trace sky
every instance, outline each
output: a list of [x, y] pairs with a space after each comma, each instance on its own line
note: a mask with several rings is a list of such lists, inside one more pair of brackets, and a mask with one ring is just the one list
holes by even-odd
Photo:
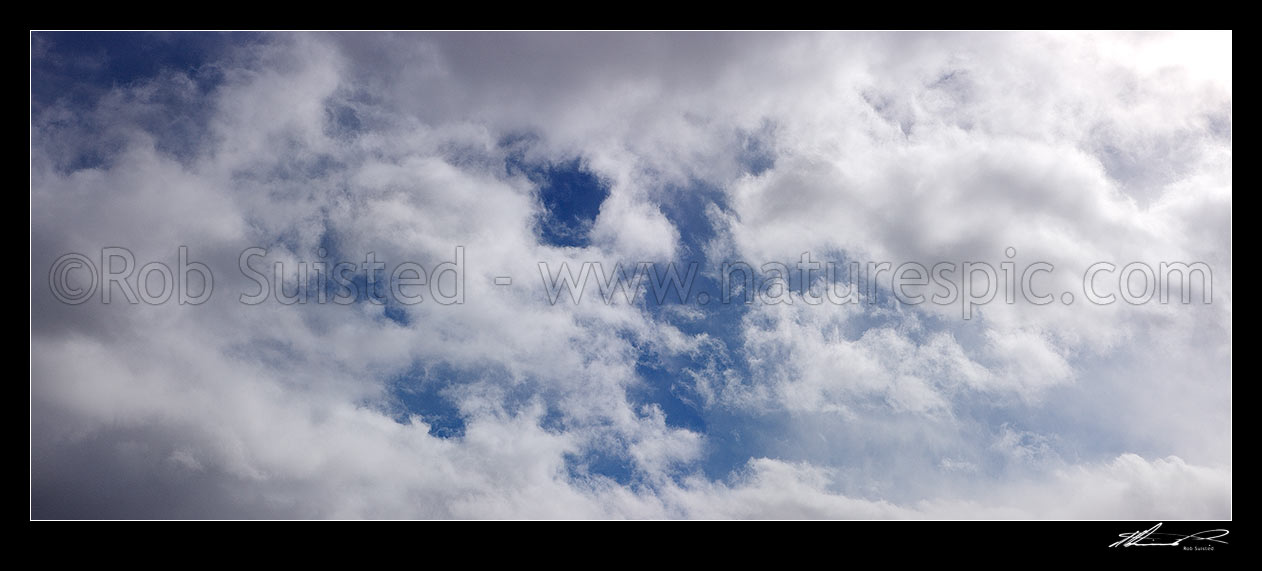
[[[1231, 32], [915, 33], [36, 33], [31, 34], [30, 263], [30, 498], [32, 518], [987, 519], [1230, 519], [1232, 514]], [[960, 301], [912, 303], [896, 283], [864, 269], [881, 263], [955, 264]], [[1172, 284], [1165, 304], [1143, 284], [1165, 263], [1201, 264], [1213, 280]], [[850, 304], [819, 296], [871, 279]], [[982, 297], [962, 295], [1010, 274], [1021, 278]], [[814, 274], [797, 271], [804, 258], [823, 263]]]

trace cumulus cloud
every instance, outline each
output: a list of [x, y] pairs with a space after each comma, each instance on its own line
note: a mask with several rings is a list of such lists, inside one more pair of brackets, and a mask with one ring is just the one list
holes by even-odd
[[[31, 250], [31, 426], [33, 517], [732, 518], [1230, 518], [1231, 507], [1231, 34], [321, 34], [201, 35], [203, 60], [118, 79], [119, 36], [86, 53], [58, 33], [32, 35]], [[964, 320], [959, 305], [898, 305], [887, 288], [848, 305], [807, 303], [797, 291], [781, 304], [671, 303], [619, 298], [604, 304], [593, 281], [581, 303], [550, 303], [539, 268], [698, 263], [701, 284], [716, 280], [724, 260], [794, 265], [804, 251], [830, 261], [1052, 263], [1037, 283], [1053, 304], [988, 302]], [[296, 268], [320, 262], [410, 261], [430, 270], [462, 259], [464, 303], [446, 305], [425, 288], [422, 303], [241, 303], [255, 284], [237, 267], [249, 247], [265, 248], [255, 268], [281, 263], [285, 292], [308, 284]], [[49, 291], [49, 269], [61, 254], [125, 247], [137, 261], [179, 266], [179, 246], [214, 271], [214, 296], [204, 305], [125, 303], [116, 283], [112, 303], [63, 304]], [[1204, 262], [1214, 269], [1211, 304], [1061, 304], [1060, 292], [1082, 291], [1082, 272], [1100, 262]], [[551, 245], [538, 231], [549, 210], [537, 172], [569, 163], [586, 169], [608, 194], [584, 225], [584, 246]], [[146, 37], [150, 49], [184, 53], [177, 37]]]

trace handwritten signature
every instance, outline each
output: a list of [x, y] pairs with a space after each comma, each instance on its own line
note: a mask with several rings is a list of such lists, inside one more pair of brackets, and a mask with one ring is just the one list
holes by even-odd
[[1197, 541], [1203, 541], [1224, 544], [1228, 543], [1220, 539], [1230, 532], [1225, 529], [1217, 529], [1202, 531], [1196, 533], [1184, 535], [1169, 533], [1158, 533], [1163, 523], [1159, 523], [1146, 530], [1118, 534], [1122, 539], [1110, 545], [1109, 547], [1147, 547], [1151, 546], [1168, 547], [1175, 547], [1188, 540]]

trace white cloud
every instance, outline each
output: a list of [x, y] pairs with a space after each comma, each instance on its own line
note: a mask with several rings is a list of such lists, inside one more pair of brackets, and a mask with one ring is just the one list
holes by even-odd
[[[550, 35], [286, 34], [230, 49], [215, 63], [224, 81], [207, 91], [178, 71], [107, 89], [91, 104], [40, 101], [31, 119], [32, 491], [35, 516], [177, 517], [564, 517], [1151, 518], [1231, 517], [1231, 35], [1074, 34], [590, 34]], [[1095, 261], [1204, 261], [1214, 267], [1213, 305], [988, 304], [975, 320], [961, 321], [959, 307], [755, 305], [732, 322], [708, 321], [712, 308], [651, 309], [624, 303], [547, 303], [536, 263], [682, 261], [685, 226], [666, 215], [698, 187], [722, 198], [696, 217], [716, 227], [704, 253], [712, 259], [794, 263], [803, 251], [877, 261], [1000, 261], [1010, 245], [1021, 262], [1048, 260], [1058, 271], [1041, 284], [1053, 293], [1081, 288], [1081, 271]], [[313, 261], [327, 239], [339, 255], [436, 265], [466, 251], [466, 304], [406, 306], [406, 325], [386, 319], [380, 305], [242, 305], [236, 298], [252, 284], [235, 270], [243, 248], [266, 246], [270, 261]], [[61, 305], [48, 294], [48, 267], [59, 254], [119, 246], [174, 267], [179, 245], [215, 270], [215, 297], [206, 306]], [[581, 160], [611, 188], [592, 229], [589, 249], [540, 245], [532, 230], [542, 208], [534, 183], [505, 169], [505, 139], [526, 133], [528, 161]], [[662, 405], [643, 402], [643, 360], [677, 363], [674, 382], [696, 396], [703, 418], [734, 418], [740, 430], [680, 428]], [[419, 415], [400, 421], [391, 385], [402, 376], [440, 393], [463, 419], [463, 437], [439, 439]], [[735, 473], [715, 478], [700, 468], [713, 455], [737, 455]], [[624, 482], [582, 469], [599, 457], [625, 466]], [[748, 152], [755, 142], [770, 168], [750, 174]], [[32, 66], [44, 66], [51, 47], [39, 45]], [[89, 150], [96, 163], [71, 168]]]

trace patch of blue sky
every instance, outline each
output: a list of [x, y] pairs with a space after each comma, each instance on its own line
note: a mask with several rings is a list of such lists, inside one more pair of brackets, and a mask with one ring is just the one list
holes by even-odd
[[363, 130], [365, 126], [359, 112], [354, 105], [343, 101], [332, 100], [327, 102], [324, 109], [325, 115], [323, 130], [325, 134], [331, 138], [347, 140], [356, 138]]
[[637, 483], [635, 467], [624, 446], [611, 445], [602, 447], [596, 447], [584, 450], [579, 453], [568, 453], [564, 455], [565, 469], [569, 478], [574, 481], [590, 481], [611, 480], [619, 485], [628, 486]]
[[532, 156], [533, 147], [540, 141], [537, 135], [527, 132], [506, 135], [498, 142], [505, 154], [504, 171], [507, 176], [524, 176], [538, 187], [538, 200], [541, 208], [539, 217], [535, 222], [535, 229], [540, 243], [558, 247], [587, 247], [590, 243], [590, 230], [600, 212], [601, 205], [610, 193], [610, 184], [584, 165], [581, 156], [558, 160], [544, 159]]
[[1166, 454], [1168, 435], [1124, 430], [1129, 416], [1141, 413], [1118, 404], [1133, 402], [1136, 387], [1127, 381], [1142, 367], [1114, 354], [1104, 355], [1080, 355], [1073, 362], [1076, 381], [1047, 388], [1036, 399], [997, 398], [989, 393], [965, 392], [953, 397], [953, 409], [963, 418], [973, 419], [993, 435], [998, 433], [1006, 427], [1014, 431], [1056, 436], [1045, 443], [1049, 452], [1070, 463], [1106, 461], [1128, 452], [1150, 457], [1160, 457]]
[[590, 244], [590, 230], [598, 215], [600, 207], [609, 194], [609, 184], [585, 168], [578, 158], [569, 161], [523, 168], [525, 174], [539, 184], [539, 199], [543, 207], [543, 213], [537, 224], [540, 242], [553, 246], [572, 247], [584, 247]]
[[765, 121], [758, 131], [744, 132], [740, 133], [741, 140], [737, 156], [738, 163], [750, 174], [757, 176], [775, 167], [775, 155], [773, 144], [774, 125]]
[[[629, 397], [660, 406], [669, 426], [705, 433], [705, 454], [699, 467], [710, 476], [725, 477], [749, 460], [750, 452], [736, 427], [746, 425], [746, 419], [739, 419], [723, 407], [706, 406], [704, 397], [696, 389], [696, 375], [734, 375], [748, 380], [750, 371], [743, 357], [742, 322], [750, 307], [742, 303], [721, 303], [721, 283], [717, 278], [722, 260], [709, 260], [706, 246], [718, 236], [718, 230], [708, 212], [716, 208], [721, 211], [727, 208], [725, 195], [720, 188], [696, 180], [686, 187], [663, 189], [660, 209], [679, 233], [679, 260], [670, 260], [682, 280], [691, 266], [696, 268], [692, 285], [683, 297], [678, 290], [668, 291], [666, 296], [651, 289], [643, 296], [644, 308], [654, 320], [672, 325], [689, 336], [706, 335], [710, 340], [710, 351], [664, 355], [641, 348], [636, 370], [646, 387]], [[653, 269], [660, 278], [667, 270], [665, 263], [656, 263]]]
[[92, 111], [106, 95], [145, 84], [169, 74], [178, 74], [189, 81], [153, 81], [149, 89], [125, 95], [136, 100], [131, 108], [144, 111], [127, 117], [132, 127], [138, 126], [153, 136], [157, 150], [183, 161], [193, 158], [209, 138], [205, 136], [206, 125], [215, 108], [203, 99], [225, 81], [219, 62], [224, 59], [228, 50], [267, 40], [260, 34], [244, 33], [33, 32], [32, 37], [31, 108], [40, 136], [81, 142], [58, 149], [56, 167], [65, 172], [110, 166], [114, 153], [124, 147], [123, 134], [111, 132], [109, 122], [118, 118], [111, 114], [79, 113], [67, 114], [54, 112], [57, 107]]
[[200, 80], [212, 80], [196, 74], [217, 67], [213, 62], [223, 61], [228, 50], [241, 45], [268, 43], [265, 33], [242, 32], [34, 32], [40, 49], [32, 55], [38, 59], [41, 68], [77, 72], [80, 85], [108, 87], [147, 80], [168, 69], [193, 75]]
[[250, 44], [260, 44], [268, 41], [263, 34], [244, 32], [53, 32], [33, 32], [32, 96], [36, 100], [47, 104], [63, 97], [85, 103], [77, 98], [98, 95], [94, 91], [135, 84], [156, 77], [167, 70], [186, 74], [206, 91], [220, 84], [223, 78], [217, 62], [223, 59], [229, 49]]
[[431, 363], [422, 365], [418, 363], [407, 371], [393, 379], [387, 384], [389, 399], [386, 405], [397, 422], [408, 423], [412, 417], [418, 417], [429, 426], [429, 435], [442, 438], [459, 438], [465, 434], [465, 419], [455, 401], [445, 392], [458, 385], [464, 373], [444, 363]]
[[377, 254], [373, 258], [387, 268], [373, 271], [373, 283], [369, 284], [369, 271], [364, 264], [367, 259], [367, 252], [350, 251], [343, 247], [336, 229], [328, 226], [328, 221], [316, 244], [305, 243], [296, 231], [283, 232], [272, 239], [271, 243], [259, 245], [267, 251], [284, 250], [293, 253], [297, 259], [297, 263], [281, 264], [281, 279], [277, 282], [275, 259], [269, 256], [251, 258], [250, 265], [253, 270], [262, 274], [273, 287], [284, 286], [280, 292], [288, 299], [298, 299], [295, 303], [352, 305], [371, 304], [381, 307], [381, 318], [407, 327], [411, 322], [407, 307], [391, 294], [388, 271], [392, 262]]

